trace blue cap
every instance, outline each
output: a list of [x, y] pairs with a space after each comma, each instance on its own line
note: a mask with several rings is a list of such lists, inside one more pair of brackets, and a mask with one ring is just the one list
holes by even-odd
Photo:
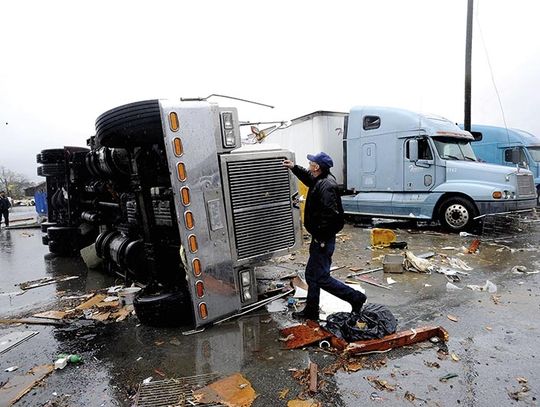
[[317, 163], [319, 166], [324, 167], [328, 169], [332, 167], [333, 167], [333, 161], [331, 157], [327, 154], [323, 152], [321, 152], [315, 155], [308, 154], [307, 157], [308, 160]]

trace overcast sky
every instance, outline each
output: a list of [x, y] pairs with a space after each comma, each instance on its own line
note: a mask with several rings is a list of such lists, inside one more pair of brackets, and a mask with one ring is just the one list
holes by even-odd
[[[93, 134], [95, 117], [111, 108], [137, 100], [205, 96], [215, 92], [275, 105], [273, 110], [242, 103], [222, 102], [239, 107], [240, 120], [262, 120], [289, 119], [318, 110], [348, 111], [354, 105], [391, 106], [438, 114], [457, 122], [463, 121], [466, 0], [447, 0], [265, 1], [90, 1], [17, 1], [0, 2], [0, 165], [37, 180], [35, 156], [41, 149], [73, 145], [84, 146], [87, 138]], [[540, 0], [475, 0], [475, 22], [473, 38], [472, 123], [504, 125], [488, 62], [488, 56], [508, 127], [520, 128], [540, 135], [539, 105], [540, 63]]]

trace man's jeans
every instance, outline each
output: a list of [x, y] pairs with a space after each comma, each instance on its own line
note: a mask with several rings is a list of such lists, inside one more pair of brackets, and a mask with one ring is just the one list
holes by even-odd
[[362, 293], [349, 287], [340, 281], [330, 276], [331, 259], [335, 248], [335, 236], [326, 242], [320, 242], [312, 238], [309, 250], [310, 256], [306, 268], [305, 273], [308, 289], [306, 308], [310, 312], [319, 312], [320, 290], [321, 288], [333, 295], [343, 300], [348, 302], [352, 305], [365, 302], [366, 296]]

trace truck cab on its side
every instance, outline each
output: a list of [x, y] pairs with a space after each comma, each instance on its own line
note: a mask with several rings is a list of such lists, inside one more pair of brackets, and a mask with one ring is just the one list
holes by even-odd
[[88, 139], [88, 148], [72, 147], [44, 150], [38, 154], [38, 174], [47, 177], [48, 222], [42, 225], [43, 241], [52, 253], [65, 256], [78, 255], [80, 249], [93, 244], [106, 269], [145, 287], [133, 304], [141, 322], [156, 325], [209, 324], [253, 305], [258, 299], [253, 265], [266, 258], [295, 250], [301, 242], [299, 214], [293, 207], [294, 184], [287, 168], [282, 165], [283, 159], [295, 159], [289, 150], [260, 148], [247, 151], [241, 148], [238, 115], [235, 108], [223, 108], [203, 100], [182, 101], [150, 100], [118, 107], [102, 114], [96, 121], [96, 135]]

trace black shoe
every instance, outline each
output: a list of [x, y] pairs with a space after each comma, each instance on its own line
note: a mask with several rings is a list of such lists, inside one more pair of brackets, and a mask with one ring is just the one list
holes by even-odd
[[320, 318], [318, 312], [316, 312], [304, 309], [304, 310], [297, 312], [293, 312], [291, 316], [295, 319], [304, 320], [308, 319], [311, 320], [316, 321]]

